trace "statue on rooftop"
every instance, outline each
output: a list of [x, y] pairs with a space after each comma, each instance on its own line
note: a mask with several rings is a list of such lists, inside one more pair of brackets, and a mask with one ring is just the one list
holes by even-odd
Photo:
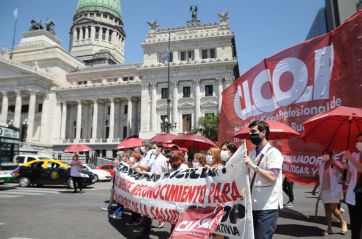
[[220, 12], [222, 13], [218, 13], [220, 23], [227, 23], [229, 19], [229, 15], [228, 14], [230, 13], [226, 12]]
[[51, 19], [49, 19], [46, 23], [46, 30], [55, 35], [54, 27], [55, 25], [54, 21]]
[[197, 6], [193, 5], [191, 6], [190, 7], [190, 13], [191, 11], [192, 20], [197, 20], [197, 13], [198, 9]]
[[31, 25], [29, 29], [29, 31], [32, 31], [39, 30], [43, 29], [43, 27], [40, 20], [37, 18], [31, 20]]
[[157, 24], [157, 20], [152, 20], [154, 21], [148, 22], [147, 23], [152, 31], [154, 31], [158, 29], [159, 25]]

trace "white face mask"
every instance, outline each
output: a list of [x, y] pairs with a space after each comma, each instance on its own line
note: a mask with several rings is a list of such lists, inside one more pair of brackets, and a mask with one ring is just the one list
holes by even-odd
[[206, 162], [209, 166], [210, 165], [213, 163], [213, 159], [212, 155], [207, 155], [206, 158]]
[[327, 154], [324, 154], [326, 155], [322, 155], [324, 156], [322, 157], [325, 162], [329, 160], [330, 158], [331, 157]]
[[221, 160], [225, 162], [228, 161], [228, 160], [230, 157], [229, 151], [226, 150], [222, 150], [220, 154]]
[[361, 152], [362, 152], [362, 142], [357, 142], [356, 144], [356, 148]]
[[193, 162], [192, 165], [193, 163], [193, 168], [197, 168], [201, 167], [201, 166], [199, 162]]
[[131, 162], [129, 163], [134, 163], [135, 162], [135, 158], [134, 157], [130, 157], [129, 161]]

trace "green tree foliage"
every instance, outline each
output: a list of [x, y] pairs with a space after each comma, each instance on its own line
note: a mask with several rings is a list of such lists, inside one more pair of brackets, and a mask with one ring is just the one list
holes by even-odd
[[217, 141], [218, 137], [219, 118], [219, 114], [216, 115], [212, 114], [208, 114], [204, 117], [200, 117], [199, 120], [198, 125], [200, 126], [197, 128], [192, 130], [192, 133], [200, 133], [209, 139], [213, 141]]

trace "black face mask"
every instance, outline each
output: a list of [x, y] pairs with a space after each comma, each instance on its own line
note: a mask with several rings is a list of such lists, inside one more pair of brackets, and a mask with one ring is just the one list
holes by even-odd
[[248, 135], [250, 136], [250, 138], [251, 142], [255, 145], [259, 145], [261, 143], [262, 139], [259, 134], [255, 133], [253, 134]]

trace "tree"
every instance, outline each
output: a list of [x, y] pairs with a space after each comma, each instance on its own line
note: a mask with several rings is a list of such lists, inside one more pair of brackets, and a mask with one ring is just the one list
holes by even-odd
[[200, 133], [209, 139], [213, 141], [217, 141], [218, 137], [219, 118], [219, 114], [213, 115], [215, 114], [208, 114], [203, 117], [200, 117], [198, 123], [199, 127], [192, 130], [192, 133]]

